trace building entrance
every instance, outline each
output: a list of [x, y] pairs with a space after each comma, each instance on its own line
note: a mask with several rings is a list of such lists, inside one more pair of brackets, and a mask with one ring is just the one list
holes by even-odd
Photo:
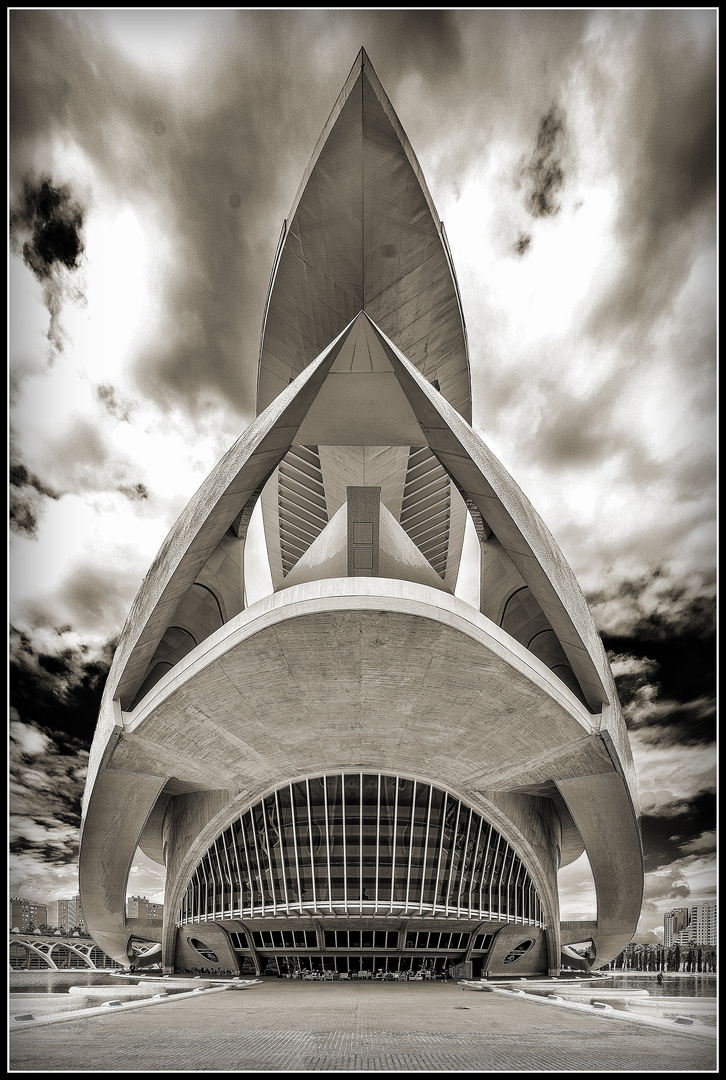
[[415, 978], [429, 978], [440, 977], [458, 961], [451, 957], [416, 955], [412, 956], [386, 955], [345, 955], [329, 956], [322, 954], [286, 954], [261, 958], [262, 974], [288, 976], [301, 978], [307, 975], [322, 977], [327, 973], [332, 977], [363, 978], [374, 978], [384, 976]]

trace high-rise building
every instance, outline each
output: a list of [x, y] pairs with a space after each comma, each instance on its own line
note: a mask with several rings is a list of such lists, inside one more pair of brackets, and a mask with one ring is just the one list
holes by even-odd
[[687, 945], [717, 945], [717, 900], [710, 900], [697, 903], [687, 908], [683, 907], [675, 909], [669, 915], [664, 917], [664, 945], [669, 946], [677, 943], [682, 946]]
[[717, 946], [717, 900], [701, 901], [695, 905], [694, 916], [692, 920], [695, 924], [695, 944]]
[[680, 940], [680, 935], [688, 929], [691, 919], [691, 909], [686, 907], [680, 907], [672, 910], [669, 915], [664, 916], [664, 946], [669, 947]]
[[17, 928], [22, 931], [27, 931], [48, 923], [48, 910], [46, 905], [22, 898], [16, 897], [11, 897], [9, 907], [9, 921], [11, 929]]
[[58, 899], [57, 904], [57, 926], [68, 931], [72, 928], [77, 927], [85, 931], [87, 930], [84, 919], [81, 901], [80, 894], [76, 894], [73, 898]]
[[159, 920], [163, 919], [163, 905], [150, 901], [146, 897], [132, 896], [127, 899], [127, 918], [139, 919], [143, 921], [150, 920]]
[[[632, 756], [609, 664], [584, 597], [559, 548], [531, 504], [472, 427], [469, 360], [461, 304], [446, 236], [412, 148], [367, 56], [362, 50], [331, 113], [280, 237], [262, 323], [256, 419], [214, 469], [171, 531], [134, 602], [109, 674], [90, 758], [80, 856], [81, 893], [91, 932], [104, 951], [128, 964], [134, 930], [125, 913], [126, 878], [137, 846], [167, 869], [163, 926], [159, 938], [165, 971], [201, 963], [261, 971], [451, 968], [466, 975], [559, 972], [563, 946], [589, 940], [584, 967], [603, 965], [628, 944], [641, 914], [643, 870]], [[597, 895], [597, 920], [561, 923], [556, 873], [587, 850]], [[244, 551], [251, 514], [260, 500], [274, 593], [249, 607], [244, 597]], [[469, 604], [454, 595], [468, 515], [480, 554], [479, 603]]]

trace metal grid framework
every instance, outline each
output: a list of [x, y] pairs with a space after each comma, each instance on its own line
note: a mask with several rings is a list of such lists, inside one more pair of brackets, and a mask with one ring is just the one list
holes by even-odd
[[320, 776], [283, 785], [250, 808], [216, 838], [193, 871], [178, 914], [179, 925], [225, 919], [307, 914], [364, 915], [415, 914], [502, 921], [544, 927], [544, 912], [530, 876], [514, 849], [482, 816], [444, 790], [427, 783], [393, 775], [357, 772]]

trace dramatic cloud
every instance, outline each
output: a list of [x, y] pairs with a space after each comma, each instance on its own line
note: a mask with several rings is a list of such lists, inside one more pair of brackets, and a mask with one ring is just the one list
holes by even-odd
[[9, 472], [9, 520], [11, 529], [32, 538], [37, 536], [38, 518], [42, 513], [42, 498], [58, 500], [60, 495], [44, 484], [22, 464], [11, 464]]
[[561, 208], [558, 199], [565, 180], [562, 158], [566, 130], [563, 111], [554, 104], [541, 119], [538, 128], [535, 149], [527, 161], [521, 166], [520, 174], [524, 182], [526, 210], [535, 218], [551, 217], [559, 212]]
[[[83, 300], [83, 294], [78, 287], [71, 284], [69, 273], [78, 269], [84, 248], [83, 232], [84, 210], [72, 197], [67, 186], [55, 186], [48, 177], [36, 182], [26, 177], [19, 206], [11, 212], [10, 223], [11, 242], [16, 249], [21, 246], [23, 260], [42, 285], [45, 304], [50, 315], [48, 338], [55, 353], [63, 349], [63, 335], [59, 321], [60, 311], [66, 299]], [[21, 240], [27, 234], [29, 239]]]

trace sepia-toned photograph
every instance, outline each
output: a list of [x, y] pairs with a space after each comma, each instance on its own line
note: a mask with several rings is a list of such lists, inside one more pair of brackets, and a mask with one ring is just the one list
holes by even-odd
[[8, 9], [9, 685], [9, 1072], [717, 1072], [716, 714], [717, 326], [717, 9]]

